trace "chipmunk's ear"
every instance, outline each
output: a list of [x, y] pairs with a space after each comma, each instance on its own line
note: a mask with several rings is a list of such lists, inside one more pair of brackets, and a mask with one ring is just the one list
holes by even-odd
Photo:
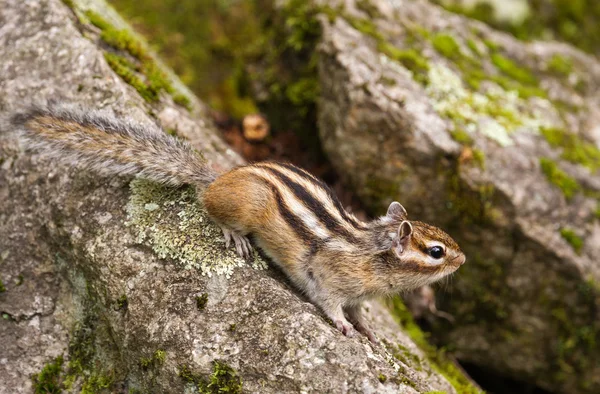
[[410, 242], [412, 234], [413, 228], [409, 221], [404, 221], [400, 224], [397, 235], [394, 239], [392, 243], [392, 248], [397, 256], [401, 257], [402, 253], [406, 250]]
[[389, 205], [386, 216], [399, 220], [403, 220], [407, 219], [407, 212], [403, 206], [398, 202], [394, 201]]

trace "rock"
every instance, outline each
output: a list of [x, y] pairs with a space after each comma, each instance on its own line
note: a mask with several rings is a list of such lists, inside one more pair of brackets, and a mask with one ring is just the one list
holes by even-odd
[[[453, 366], [442, 365], [430, 349], [421, 350], [408, 334], [424, 339], [411, 320], [403, 320], [407, 331], [403, 332], [381, 304], [370, 303], [368, 315], [384, 344], [375, 347], [362, 337], [346, 338], [330, 325], [315, 307], [295, 291], [277, 271], [259, 269], [266, 263], [257, 256], [252, 268], [224, 249], [223, 238], [206, 218], [191, 189], [171, 189], [129, 178], [100, 176], [60, 164], [22, 150], [5, 122], [0, 133], [0, 312], [0, 393], [32, 392], [179, 392], [204, 389], [214, 392], [376, 392], [477, 391]], [[191, 140], [214, 166], [225, 169], [242, 162], [222, 143], [200, 103], [155, 60], [126, 25], [103, 1], [7, 0], [0, 9], [0, 115], [2, 119], [34, 102], [57, 99], [117, 113], [143, 123], [160, 121], [166, 130]]]
[[380, 212], [394, 199], [408, 208], [409, 217], [430, 222], [448, 230], [467, 254], [467, 264], [455, 275], [452, 286], [440, 291], [437, 308], [453, 315], [455, 322], [439, 318], [433, 325], [433, 338], [450, 345], [457, 357], [484, 370], [531, 383], [554, 392], [587, 393], [600, 392], [600, 217], [598, 209], [600, 201], [600, 135], [598, 128], [600, 113], [600, 64], [596, 59], [566, 45], [554, 42], [525, 43], [480, 23], [451, 13], [424, 1], [344, 1], [345, 7], [320, 6], [322, 33], [319, 43], [318, 72], [321, 93], [318, 102], [318, 123], [322, 144], [331, 161], [373, 212]]

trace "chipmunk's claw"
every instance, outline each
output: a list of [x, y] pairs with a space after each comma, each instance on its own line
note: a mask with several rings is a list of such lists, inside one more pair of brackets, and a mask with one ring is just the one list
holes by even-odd
[[337, 329], [341, 331], [344, 335], [350, 338], [355, 336], [356, 335], [356, 331], [352, 325], [352, 324], [347, 321], [337, 320], [333, 323], [335, 324]]
[[232, 236], [236, 246], [236, 250], [239, 256], [247, 260], [249, 259], [251, 255], [252, 247], [248, 238], [244, 236], [239, 235], [233, 232]]
[[247, 237], [239, 234], [234, 231], [229, 229], [225, 227], [221, 227], [224, 236], [226, 249], [229, 249], [232, 240], [233, 240], [237, 254], [244, 259], [248, 260], [252, 254], [252, 245]]

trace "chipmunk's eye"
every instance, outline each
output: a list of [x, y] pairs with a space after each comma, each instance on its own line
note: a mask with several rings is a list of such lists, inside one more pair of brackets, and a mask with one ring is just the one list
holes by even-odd
[[443, 248], [439, 246], [434, 246], [430, 248], [427, 251], [430, 256], [436, 259], [439, 259], [443, 257], [445, 253]]

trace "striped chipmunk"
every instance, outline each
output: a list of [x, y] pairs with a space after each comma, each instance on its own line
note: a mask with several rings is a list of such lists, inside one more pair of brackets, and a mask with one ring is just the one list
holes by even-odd
[[220, 174], [211, 169], [187, 142], [174, 138], [155, 125], [143, 125], [119, 119], [108, 113], [74, 108], [63, 103], [33, 108], [12, 117], [11, 124], [20, 134], [28, 146], [52, 156], [89, 169], [117, 175], [134, 175], [172, 186], [191, 184], [199, 190], [208, 214], [222, 229], [227, 247], [233, 242], [239, 255], [247, 258], [251, 251], [250, 239], [281, 269], [299, 290], [318, 306], [343, 334], [350, 337], [358, 330], [373, 342], [378, 342], [361, 313], [361, 301], [367, 298], [394, 294], [429, 284], [454, 272], [465, 262], [465, 256], [452, 238], [439, 228], [417, 221], [408, 220], [406, 211], [400, 203], [392, 202], [385, 215], [366, 224], [346, 211], [329, 187], [306, 171], [287, 163], [261, 162], [238, 167]]

